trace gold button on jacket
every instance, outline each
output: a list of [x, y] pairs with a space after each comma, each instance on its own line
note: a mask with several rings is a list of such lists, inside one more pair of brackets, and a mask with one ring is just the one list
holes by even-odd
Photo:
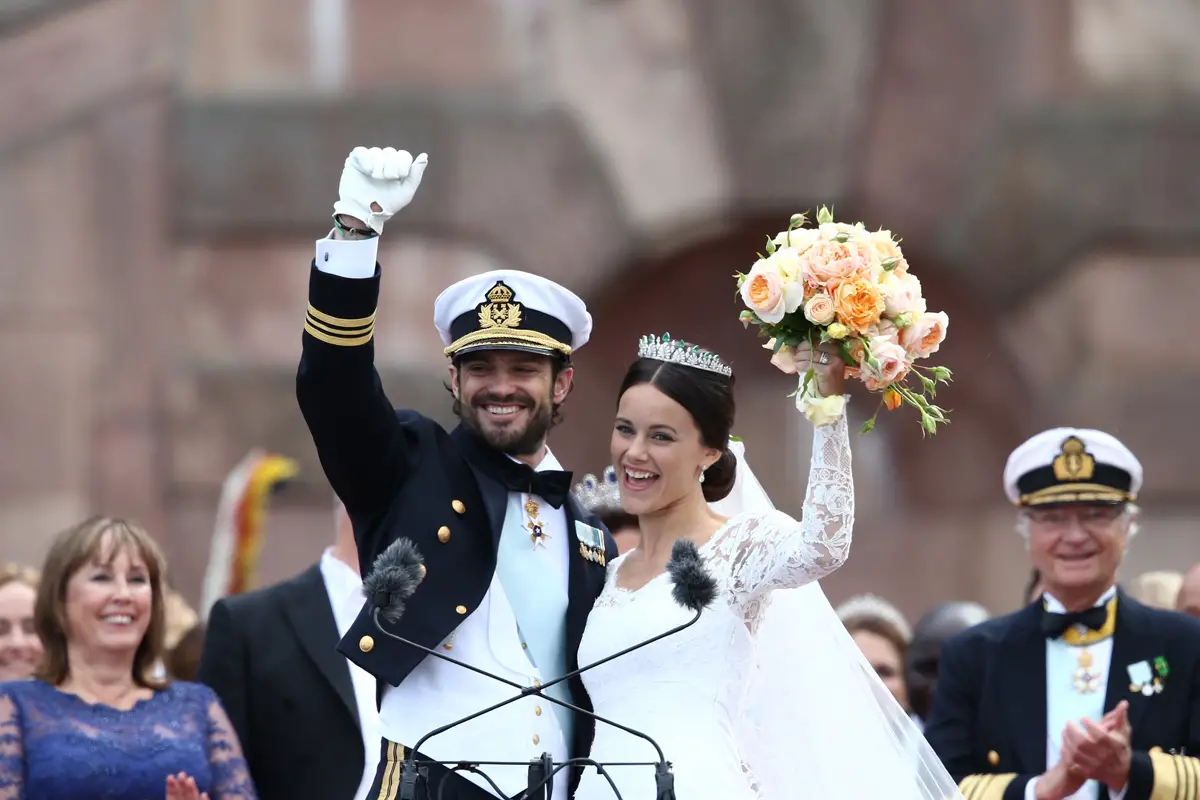
[[456, 499], [452, 501], [452, 507], [455, 512], [460, 515], [466, 512], [465, 506], [462, 501]]
[[987, 757], [988, 763], [992, 766], [998, 766], [1000, 759], [999, 754], [994, 750], [988, 751]]
[[438, 529], [437, 535], [438, 539], [441, 543], [445, 543], [449, 541], [451, 537], [451, 533], [450, 528], [446, 526], [443, 526]]
[[460, 615], [465, 615], [467, 612], [467, 608], [462, 605], [457, 605], [455, 611]]
[[359, 643], [359, 648], [362, 652], [367, 653], [372, 651], [374, 646], [374, 639], [368, 635], [360, 638]]

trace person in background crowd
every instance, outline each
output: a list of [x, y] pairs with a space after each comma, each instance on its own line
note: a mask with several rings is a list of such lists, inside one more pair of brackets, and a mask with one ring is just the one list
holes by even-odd
[[1189, 569], [1185, 575], [1175, 603], [1176, 610], [1190, 616], [1200, 618], [1200, 562]]
[[1005, 492], [1018, 510], [1017, 528], [1046, 585], [1042, 602], [973, 628], [945, 642], [933, 712], [925, 731], [927, 739], [957, 781], [962, 794], [973, 800], [1059, 800], [1080, 798], [1196, 800], [1200, 792], [1200, 680], [1200, 622], [1175, 613], [1146, 607], [1117, 587], [1115, 579], [1130, 538], [1137, 533], [1139, 511], [1135, 502], [1142, 483], [1142, 464], [1117, 438], [1097, 430], [1058, 428], [1034, 436], [1012, 452], [1004, 472]]
[[0, 681], [10, 681], [30, 678], [44, 650], [34, 628], [34, 609], [38, 583], [38, 577], [36, 571], [9, 564], [0, 571]]
[[1141, 574], [1134, 579], [1129, 587], [1129, 594], [1142, 603], [1148, 606], [1161, 609], [1174, 610], [1183, 582], [1183, 573], [1172, 571], [1153, 571]]
[[74, 800], [81, 797], [126, 800], [165, 797], [169, 800], [254, 800], [255, 792], [235, 734], [216, 696], [204, 685], [168, 681], [154, 675], [162, 653], [166, 622], [163, 554], [147, 532], [135, 524], [121, 519], [94, 517], [64, 532], [53, 542], [45, 560], [35, 606], [35, 627], [46, 651], [33, 680], [7, 683], [0, 687], [0, 799]]
[[317, 562], [295, 578], [259, 590], [218, 600], [211, 609], [198, 677], [220, 696], [244, 747], [254, 782], [262, 800], [309, 797], [333, 800], [363, 800], [375, 776], [379, 750], [379, 737], [375, 680], [336, 651], [337, 643], [365, 602], [353, 532], [344, 507], [334, 499], [335, 539]]
[[641, 537], [637, 516], [625, 512], [621, 504], [615, 470], [610, 466], [605, 469], [602, 479], [590, 474], [584, 476], [583, 480], [574, 486], [573, 493], [584, 510], [596, 515], [611, 534], [617, 545], [618, 553], [622, 554], [637, 547]]
[[892, 604], [877, 596], [868, 594], [853, 597], [837, 608], [838, 616], [882, 681], [903, 708], [910, 712], [905, 672], [907, 652], [912, 635], [908, 622]]
[[942, 646], [947, 639], [988, 619], [990, 615], [986, 608], [977, 603], [968, 601], [953, 601], [936, 605], [924, 614], [914, 626], [906, 661], [906, 681], [911, 711], [917, 724], [923, 724], [930, 714], [934, 694], [938, 680]]
[[188, 648], [184, 644], [195, 640], [194, 631], [204, 631], [197, 614], [177, 591], [167, 588], [166, 593], [166, 628], [164, 636], [164, 653], [161, 665], [161, 674], [176, 680], [194, 681], [199, 657], [199, 649], [194, 646]]

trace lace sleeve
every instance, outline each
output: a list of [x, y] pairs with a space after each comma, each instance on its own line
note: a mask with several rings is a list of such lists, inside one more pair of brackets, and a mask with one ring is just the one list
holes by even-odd
[[834, 424], [815, 428], [810, 470], [801, 519], [797, 521], [780, 511], [748, 515], [730, 528], [719, 548], [728, 557], [734, 597], [742, 605], [771, 590], [797, 587], [820, 579], [840, 567], [848, 557], [854, 518], [854, 491], [847, 421], [844, 412]]
[[0, 696], [0, 800], [21, 800], [24, 796], [24, 755], [23, 732], [17, 704], [10, 694], [3, 692]]
[[229, 719], [214, 693], [210, 699], [208, 705], [209, 730], [208, 741], [208, 756], [212, 772], [212, 800], [257, 800], [257, 796], [240, 743]]

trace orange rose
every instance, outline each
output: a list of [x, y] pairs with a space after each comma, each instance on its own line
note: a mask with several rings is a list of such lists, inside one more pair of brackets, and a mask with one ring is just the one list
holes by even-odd
[[900, 406], [903, 400], [901, 394], [894, 389], [890, 388], [884, 392], [883, 398], [885, 406], [889, 410], [894, 410]]
[[885, 309], [885, 301], [878, 287], [873, 281], [860, 277], [842, 281], [834, 286], [831, 293], [837, 320], [859, 334], [865, 334], [871, 326], [879, 322]]
[[906, 350], [911, 358], [924, 358], [938, 351], [940, 344], [944, 341], [949, 321], [947, 315], [943, 312], [920, 314], [912, 324], [900, 331], [899, 342]]

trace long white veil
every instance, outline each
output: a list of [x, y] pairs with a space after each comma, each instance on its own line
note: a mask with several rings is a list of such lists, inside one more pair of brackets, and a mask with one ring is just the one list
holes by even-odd
[[[845, 800], [946, 800], [963, 797], [921, 732], [878, 677], [841, 622], [817, 581], [800, 588], [773, 591], [756, 636], [756, 666], [747, 687], [741, 727], [736, 733], [739, 749], [753, 775], [762, 800], [794, 800], [805, 797]], [[743, 512], [764, 513], [775, 508], [746, 461], [743, 443], [735, 441], [730, 446], [738, 461], [736, 482], [728, 498], [709, 505], [719, 514], [731, 517]]]

